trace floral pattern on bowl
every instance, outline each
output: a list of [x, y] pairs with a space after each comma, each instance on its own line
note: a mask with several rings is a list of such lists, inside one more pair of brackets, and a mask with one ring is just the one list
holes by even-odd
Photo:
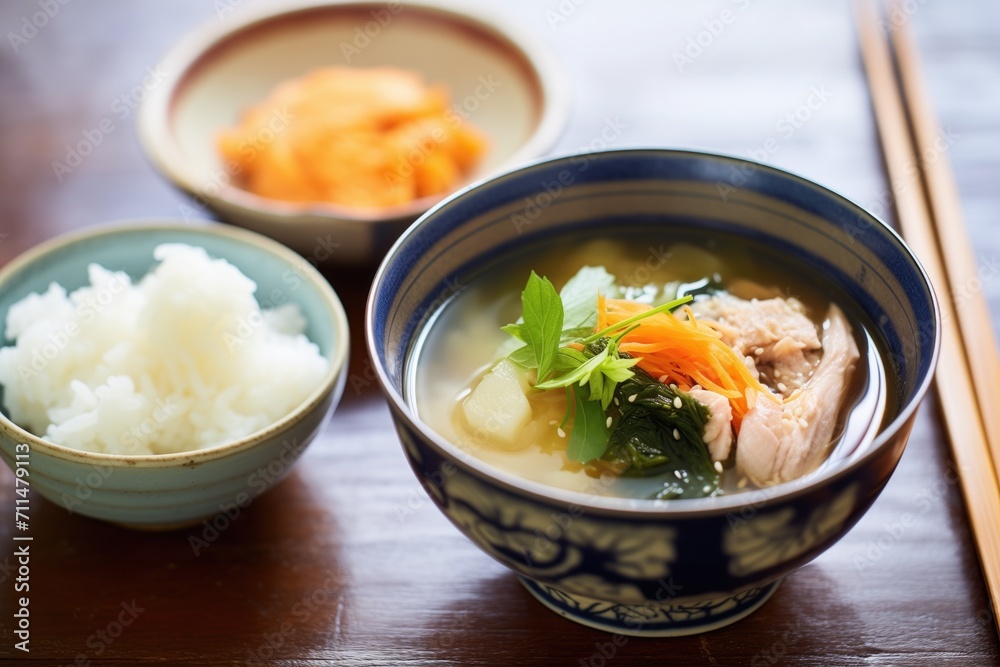
[[773, 512], [760, 512], [748, 519], [740, 518], [730, 521], [730, 529], [724, 532], [722, 545], [725, 552], [730, 557], [729, 572], [735, 576], [746, 576], [762, 571], [807, 552], [840, 531], [855, 507], [858, 485], [854, 484], [845, 489], [831, 504], [819, 506], [806, 516], [797, 518], [795, 509], [789, 507]]

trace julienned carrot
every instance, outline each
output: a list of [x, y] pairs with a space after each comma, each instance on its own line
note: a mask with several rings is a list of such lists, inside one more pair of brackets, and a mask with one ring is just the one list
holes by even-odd
[[[689, 390], [695, 385], [727, 397], [733, 409], [734, 424], [737, 428], [748, 411], [754, 399], [754, 392], [759, 392], [773, 400], [779, 400], [752, 375], [741, 356], [721, 340], [721, 334], [708, 323], [697, 321], [690, 308], [684, 307], [688, 319], [683, 320], [670, 313], [658, 313], [641, 320], [641, 324], [622, 338], [618, 349], [641, 359], [637, 365], [652, 376], [675, 384], [683, 390]], [[601, 330], [647, 310], [650, 306], [626, 300], [609, 299], [599, 295], [597, 330]]]

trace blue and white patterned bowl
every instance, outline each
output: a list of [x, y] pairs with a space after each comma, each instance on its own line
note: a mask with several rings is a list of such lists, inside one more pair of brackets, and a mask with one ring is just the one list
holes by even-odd
[[[939, 328], [936, 301], [921, 266], [894, 231], [853, 203], [801, 177], [740, 159], [693, 152], [662, 150], [621, 150], [551, 159], [469, 187], [429, 211], [405, 233], [387, 256], [375, 278], [367, 309], [367, 341], [408, 459], [424, 487], [446, 516], [482, 550], [515, 572], [538, 599], [561, 615], [594, 627], [625, 634], [663, 636], [690, 634], [721, 627], [744, 617], [766, 601], [784, 576], [809, 562], [842, 537], [869, 508], [889, 478], [902, 454], [918, 404], [929, 386], [938, 351]], [[882, 359], [894, 394], [886, 426], [869, 445], [807, 477], [769, 489], [714, 498], [662, 502], [605, 498], [567, 491], [528, 481], [484, 463], [437, 434], [417, 416], [404, 396], [404, 379], [413, 344], [442, 293], [484, 265], [540, 241], [625, 224], [661, 236], [666, 228], [681, 228], [734, 234], [766, 244], [824, 274], [863, 310], [890, 352]]]

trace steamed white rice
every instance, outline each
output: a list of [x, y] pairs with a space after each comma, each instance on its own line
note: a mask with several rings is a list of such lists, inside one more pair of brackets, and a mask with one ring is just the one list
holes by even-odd
[[284, 417], [321, 384], [329, 363], [303, 333], [306, 323], [295, 303], [282, 303], [273, 309], [262, 310], [254, 296], [257, 285], [225, 260], [211, 259], [203, 248], [165, 243], [154, 250], [157, 267], [134, 286], [128, 276], [91, 263], [88, 269], [90, 285], [68, 295], [62, 286], [53, 282], [45, 293], [29, 295], [9, 308], [5, 335], [17, 344], [0, 349], [0, 375], [7, 414], [14, 422], [53, 442], [87, 451], [130, 455], [163, 454], [209, 447], [253, 433]]

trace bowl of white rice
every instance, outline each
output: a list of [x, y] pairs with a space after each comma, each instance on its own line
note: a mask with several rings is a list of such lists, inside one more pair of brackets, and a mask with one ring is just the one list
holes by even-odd
[[344, 392], [350, 333], [342, 304], [324, 277], [300, 255], [258, 234], [228, 227], [146, 222], [95, 228], [46, 242], [0, 269], [0, 455], [31, 490], [74, 512], [136, 528], [167, 529], [190, 525], [244, 506], [282, 479], [321, 428]]

